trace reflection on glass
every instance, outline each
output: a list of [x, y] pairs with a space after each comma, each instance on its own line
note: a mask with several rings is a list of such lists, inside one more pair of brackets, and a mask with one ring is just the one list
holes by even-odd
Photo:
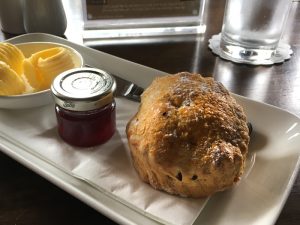
[[143, 1], [133, 0], [120, 1], [86, 0], [82, 0], [84, 25], [85, 30], [83, 36], [84, 39], [126, 38], [133, 37], [158, 36], [182, 34], [200, 34], [206, 31], [205, 21], [203, 20], [205, 11], [206, 0], [191, 0], [187, 1], [177, 0], [166, 0], [162, 1], [152, 0]]
[[218, 59], [216, 60], [213, 74], [215, 79], [219, 81], [230, 91], [237, 94], [246, 96], [249, 98], [259, 101], [266, 102], [268, 101], [267, 97], [271, 87], [270, 85], [273, 74], [273, 68], [266, 68], [265, 70], [261, 70], [257, 67], [252, 67], [251, 70], [246, 70], [244, 68], [233, 63]]

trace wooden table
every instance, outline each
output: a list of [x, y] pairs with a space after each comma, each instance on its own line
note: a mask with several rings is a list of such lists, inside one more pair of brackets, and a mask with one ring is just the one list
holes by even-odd
[[[291, 44], [294, 54], [291, 59], [281, 64], [270, 66], [258, 66], [240, 65], [223, 60], [212, 54], [208, 47], [208, 40], [212, 35], [220, 32], [225, 1], [221, 0], [215, 1], [210, 0], [208, 4], [206, 15], [207, 22], [207, 29], [204, 35], [185, 36], [175, 39], [171, 38], [166, 41], [152, 43], [112, 45], [97, 45], [96, 49], [148, 66], [171, 73], [182, 71], [187, 71], [200, 73], [206, 76], [211, 76], [220, 81], [232, 92], [280, 107], [300, 116], [300, 5], [297, 1], [293, 2], [292, 8], [283, 39]], [[0, 152], [0, 225], [20, 224], [25, 225], [70, 224], [74, 225], [111, 224], [116, 224], [47, 181]], [[277, 221], [276, 225], [295, 225], [300, 223], [300, 178], [299, 173], [290, 195]], [[78, 26], [80, 29], [80, 16], [78, 12], [78, 1], [66, 4], [69, 27], [66, 33], [66, 37], [71, 39], [78, 34]], [[13, 36], [0, 33], [0, 40], [4, 40]]]

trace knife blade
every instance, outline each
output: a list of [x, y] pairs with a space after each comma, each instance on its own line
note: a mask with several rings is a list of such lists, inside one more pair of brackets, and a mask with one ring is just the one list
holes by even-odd
[[115, 93], [115, 96], [119, 96], [124, 97], [130, 100], [137, 101], [135, 102], [140, 102], [141, 98], [140, 99], [142, 92], [143, 94], [144, 89], [135, 84], [131, 82], [121, 78], [117, 76], [112, 74], [112, 75], [116, 82], [117, 86]]
[[[144, 90], [143, 88], [135, 84], [116, 75], [109, 73], [114, 79], [116, 83], [116, 89], [114, 93], [115, 96], [118, 97], [124, 97], [128, 99], [133, 101], [140, 102], [140, 97]], [[85, 66], [91, 68], [95, 68], [95, 67], [85, 64]]]

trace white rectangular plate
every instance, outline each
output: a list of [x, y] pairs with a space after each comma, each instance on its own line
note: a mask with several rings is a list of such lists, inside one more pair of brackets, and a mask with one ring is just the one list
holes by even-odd
[[[254, 157], [249, 170], [240, 183], [235, 187], [227, 191], [214, 195], [210, 200], [194, 224], [274, 224], [291, 190], [299, 168], [300, 122], [299, 118], [290, 113], [275, 107], [248, 99], [240, 96], [233, 95], [243, 107], [254, 128], [254, 132], [250, 144], [250, 152]], [[100, 212], [119, 223], [126, 224], [157, 224], [155, 221], [131, 209], [117, 201], [101, 193], [83, 181], [77, 179], [58, 169], [44, 159], [40, 158], [25, 151], [10, 140], [0, 137], [0, 150], [39, 174]], [[123, 78], [131, 81], [143, 87], [147, 87], [155, 76], [164, 74], [163, 72], [115, 57], [105, 53], [72, 43], [64, 39], [44, 34], [28, 34], [8, 40], [12, 43], [18, 43], [36, 41], [56, 42], [68, 45], [78, 50], [83, 56], [87, 64], [106, 70]]]

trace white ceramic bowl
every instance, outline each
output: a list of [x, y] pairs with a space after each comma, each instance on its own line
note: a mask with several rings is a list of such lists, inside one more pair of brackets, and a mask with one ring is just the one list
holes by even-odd
[[[50, 89], [45, 90], [33, 93], [19, 95], [7, 96], [0, 96], [0, 108], [13, 109], [20, 109], [31, 108], [45, 105], [49, 104], [53, 102]], [[74, 68], [78, 68], [84, 66], [83, 58], [79, 52], [72, 48], [68, 46], [62, 44], [50, 42], [29, 42], [25, 43], [15, 44], [23, 53], [25, 57], [30, 57], [33, 53], [49, 48], [56, 47], [60, 46], [70, 50], [73, 61], [75, 65]]]

